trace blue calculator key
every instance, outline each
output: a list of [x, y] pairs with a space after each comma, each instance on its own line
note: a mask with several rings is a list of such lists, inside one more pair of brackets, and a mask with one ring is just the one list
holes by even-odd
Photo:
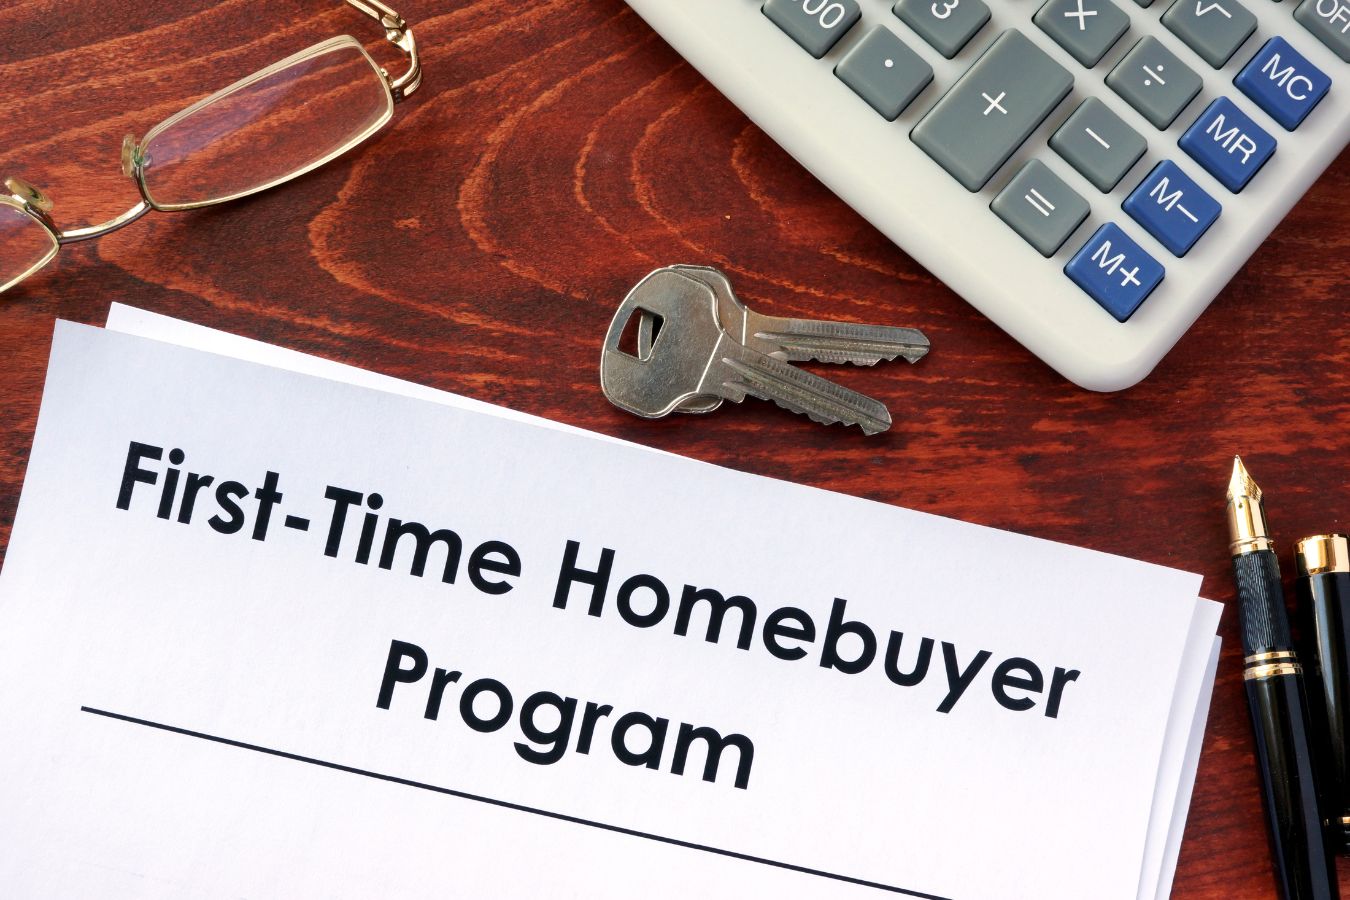
[[1276, 150], [1277, 142], [1227, 98], [1221, 97], [1212, 102], [1179, 140], [1180, 146], [1222, 184], [1234, 193], [1240, 192]]
[[1220, 215], [1222, 206], [1206, 193], [1177, 166], [1169, 160], [1159, 163], [1125, 201], [1123, 207], [1130, 216], [1177, 257], [1183, 257]]
[[1065, 267], [1064, 273], [1119, 322], [1126, 322], [1164, 277], [1165, 269], [1112, 222], [1099, 228]]
[[1328, 92], [1332, 80], [1299, 53], [1284, 38], [1274, 37], [1269, 40], [1233, 80], [1235, 85], [1286, 130], [1294, 131]]

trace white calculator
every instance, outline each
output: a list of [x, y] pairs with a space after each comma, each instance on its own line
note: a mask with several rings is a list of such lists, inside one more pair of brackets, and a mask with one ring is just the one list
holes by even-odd
[[1130, 387], [1148, 374], [1350, 140], [1350, 0], [691, 0], [626, 0], [657, 32], [798, 161], [899, 246], [1064, 376], [1089, 390], [1110, 391]]

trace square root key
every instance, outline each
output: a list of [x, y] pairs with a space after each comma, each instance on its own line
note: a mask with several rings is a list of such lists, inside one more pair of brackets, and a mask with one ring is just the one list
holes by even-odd
[[1234, 0], [1177, 0], [1162, 17], [1162, 23], [1214, 68], [1222, 68], [1256, 28], [1256, 19], [1253, 14]]

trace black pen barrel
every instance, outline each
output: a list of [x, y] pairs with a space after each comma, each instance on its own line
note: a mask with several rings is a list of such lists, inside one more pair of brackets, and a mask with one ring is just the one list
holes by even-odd
[[1333, 856], [1326, 851], [1323, 835], [1302, 680], [1291, 654], [1282, 662], [1250, 662], [1244, 675], [1256, 742], [1256, 749], [1277, 877], [1285, 900], [1335, 900], [1338, 896]]
[[1343, 535], [1319, 535], [1299, 541], [1297, 558], [1299, 570], [1295, 584], [1300, 611], [1304, 617], [1306, 643], [1311, 653], [1307, 686], [1311, 708], [1319, 714], [1319, 733], [1315, 736], [1314, 751], [1321, 750], [1325, 785], [1323, 791], [1324, 811], [1329, 820], [1328, 839], [1336, 850], [1343, 853], [1350, 849], [1350, 750], [1347, 729], [1350, 724], [1350, 608], [1350, 563], [1347, 557], [1347, 538]]
[[1277, 878], [1284, 900], [1339, 900], [1333, 858], [1326, 845], [1317, 763], [1311, 749], [1310, 719], [1301, 666], [1294, 650], [1277, 558], [1266, 522], [1262, 492], [1237, 456], [1229, 483], [1227, 511], [1232, 562], [1237, 590], [1244, 655], [1244, 677], [1255, 738], [1255, 746]]

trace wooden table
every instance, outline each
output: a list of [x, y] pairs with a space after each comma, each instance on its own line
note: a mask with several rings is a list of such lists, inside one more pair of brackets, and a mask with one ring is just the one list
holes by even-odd
[[[278, 191], [198, 213], [158, 214], [94, 243], [68, 246], [51, 266], [0, 301], [0, 543], [6, 543], [18, 500], [56, 317], [100, 324], [114, 299], [724, 465], [1203, 573], [1205, 595], [1232, 604], [1222, 504], [1233, 452], [1241, 452], [1264, 489], [1289, 576], [1291, 542], [1305, 534], [1350, 528], [1350, 332], [1350, 159], [1342, 156], [1145, 383], [1118, 395], [1090, 394], [1067, 383], [928, 274], [813, 179], [616, 0], [549, 0], [526, 4], [416, 1], [402, 8], [423, 47], [427, 82], [378, 137], [351, 155]], [[381, 62], [398, 62], [366, 18], [326, 0], [22, 3], [0, 10], [1, 173], [22, 175], [55, 197], [58, 224], [104, 221], [137, 199], [117, 166], [120, 142], [233, 79], [334, 33], [358, 34]], [[879, 438], [814, 424], [756, 400], [705, 417], [643, 422], [608, 405], [596, 381], [600, 340], [619, 298], [648, 269], [679, 261], [724, 267], [748, 303], [778, 315], [825, 316], [923, 327], [935, 349], [922, 363], [829, 373], [889, 404], [897, 426]], [[1226, 899], [1275, 897], [1241, 679], [1235, 610], [1223, 619], [1225, 647], [1174, 897]]]

